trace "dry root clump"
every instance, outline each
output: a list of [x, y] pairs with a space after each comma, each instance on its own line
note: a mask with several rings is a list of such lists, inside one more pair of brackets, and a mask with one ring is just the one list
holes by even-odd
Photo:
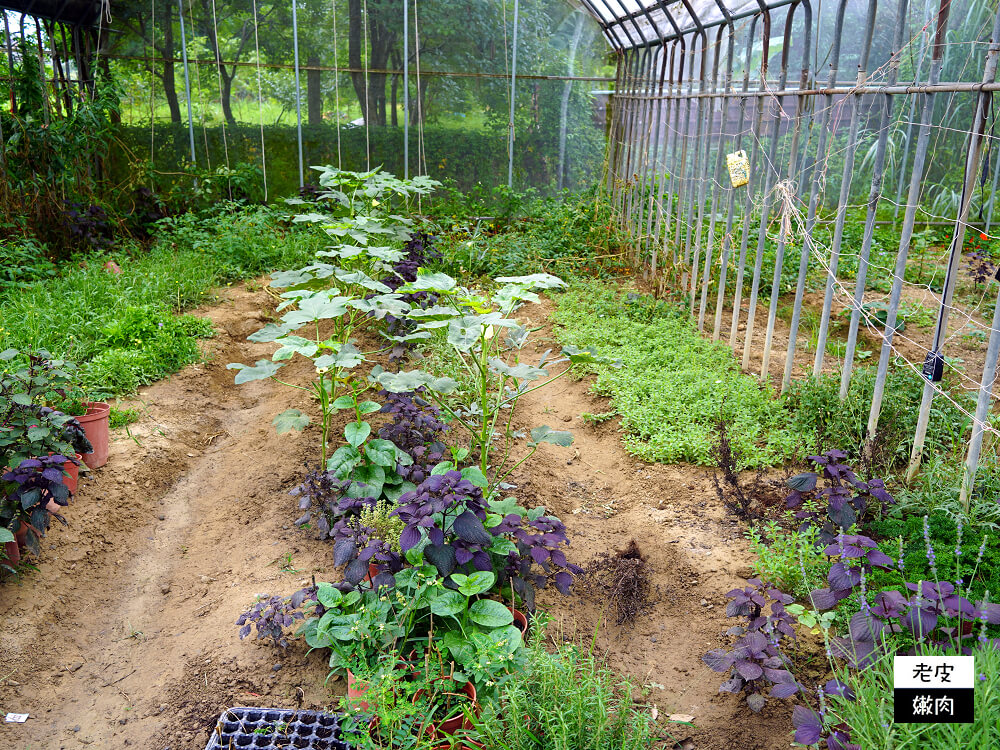
[[625, 549], [603, 554], [594, 559], [587, 568], [583, 590], [591, 598], [599, 598], [608, 602], [609, 609], [614, 613], [617, 625], [632, 624], [638, 615], [652, 606], [651, 567], [633, 538]]

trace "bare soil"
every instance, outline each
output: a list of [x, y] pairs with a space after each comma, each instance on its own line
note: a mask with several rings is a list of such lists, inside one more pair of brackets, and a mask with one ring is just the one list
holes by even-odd
[[[272, 416], [291, 406], [310, 410], [307, 399], [268, 380], [235, 387], [226, 363], [269, 357], [273, 345], [248, 342], [245, 337], [268, 320], [273, 306], [266, 293], [235, 287], [222, 291], [216, 303], [197, 312], [215, 323], [219, 335], [206, 344], [207, 361], [141, 391], [142, 421], [114, 434], [108, 464], [82, 479], [78, 498], [68, 510], [69, 528], [53, 527], [34, 571], [0, 587], [0, 712], [30, 713], [26, 724], [0, 724], [0, 747], [18, 750], [133, 747], [148, 750], [202, 750], [219, 713], [231, 705], [330, 708], [344, 689], [342, 681], [324, 682], [328, 672], [323, 656], [295, 643], [286, 650], [237, 638], [236, 618], [261, 594], [288, 594], [316, 578], [335, 579], [330, 546], [293, 526], [297, 507], [288, 493], [316, 457], [317, 430], [276, 436]], [[791, 705], [772, 700], [761, 715], [752, 715], [735, 696], [717, 693], [722, 678], [700, 663], [701, 654], [725, 643], [725, 594], [750, 574], [750, 556], [739, 525], [719, 506], [708, 469], [645, 464], [624, 453], [615, 422], [588, 426], [579, 415], [608, 410], [583, 381], [565, 379], [522, 400], [516, 421], [522, 429], [543, 424], [575, 432], [573, 447], [543, 446], [531, 463], [511, 477], [522, 502], [544, 505], [567, 523], [573, 560], [582, 565], [635, 539], [651, 565], [656, 604], [629, 626], [617, 627], [601, 602], [544, 591], [539, 604], [554, 617], [552, 636], [589, 645], [593, 638], [611, 666], [640, 685], [661, 716], [688, 715], [695, 725], [671, 728], [678, 747], [717, 750], [788, 747]], [[554, 346], [545, 304], [526, 307], [521, 316], [546, 327], [534, 335], [539, 351]], [[285, 370], [286, 377], [303, 381], [310, 375], [301, 364]]]

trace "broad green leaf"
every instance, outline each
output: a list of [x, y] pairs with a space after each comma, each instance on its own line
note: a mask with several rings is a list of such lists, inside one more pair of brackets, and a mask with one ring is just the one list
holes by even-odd
[[276, 374], [283, 365], [266, 360], [258, 360], [253, 367], [239, 363], [231, 363], [227, 365], [227, 369], [234, 369], [239, 371], [236, 375], [234, 381], [237, 385], [256, 380], [260, 380], [269, 378]]
[[391, 441], [380, 439], [373, 439], [366, 444], [364, 450], [366, 455], [374, 464], [384, 467], [391, 467], [395, 466], [397, 452], [396, 447]]
[[343, 598], [343, 594], [330, 583], [320, 582], [317, 586], [317, 597], [320, 603], [329, 610], [338, 606]]
[[385, 482], [385, 471], [382, 466], [374, 465], [360, 465], [353, 470], [351, 474], [351, 478], [353, 482], [363, 485], [356, 495], [350, 496], [363, 497], [379, 497], [382, 493], [383, 486]]
[[281, 324], [269, 323], [260, 329], [247, 337], [249, 341], [257, 342], [259, 343], [276, 341], [293, 330], [291, 326]]
[[490, 590], [496, 582], [496, 577], [494, 573], [490, 571], [478, 571], [469, 575], [453, 574], [452, 579], [458, 586], [461, 593], [469, 597], [484, 593]]
[[461, 474], [462, 478], [483, 489], [487, 489], [490, 483], [479, 467], [471, 466], [461, 470]]
[[16, 393], [11, 396], [11, 401], [17, 404], [24, 406], [28, 406], [32, 404], [32, 400], [30, 396], [26, 393]]
[[523, 363], [511, 366], [499, 359], [495, 358], [490, 358], [488, 362], [490, 369], [494, 372], [516, 378], [519, 380], [535, 380], [548, 376], [548, 371], [544, 369], [536, 367]]
[[277, 434], [281, 435], [293, 430], [302, 431], [310, 422], [310, 417], [299, 410], [295, 409], [288, 409], [275, 417], [272, 423], [276, 427]]
[[349, 272], [342, 269], [337, 269], [335, 273], [337, 279], [344, 284], [360, 286], [371, 291], [375, 291], [384, 294], [391, 293], [392, 289], [385, 284], [370, 277], [362, 271], [357, 271]]
[[498, 277], [494, 280], [501, 284], [515, 284], [531, 289], [552, 289], [566, 286], [566, 282], [553, 275], [545, 273], [537, 273], [532, 275], [511, 277]]
[[411, 310], [407, 317], [413, 320], [425, 321], [434, 320], [448, 320], [462, 315], [459, 311], [453, 307], [436, 305], [426, 309], [414, 308]]
[[341, 409], [354, 408], [355, 402], [355, 398], [351, 395], [343, 395], [334, 400], [331, 405], [333, 409]]
[[300, 300], [298, 310], [287, 313], [283, 316], [283, 320], [290, 325], [299, 326], [319, 320], [337, 318], [346, 313], [348, 308], [346, 303], [349, 299], [342, 297], [330, 297], [323, 295], [318, 295]]
[[318, 347], [314, 341], [295, 335], [287, 335], [275, 341], [282, 346], [272, 355], [272, 361], [281, 361], [290, 359], [297, 353], [310, 358], [316, 354]]
[[349, 474], [361, 461], [362, 457], [359, 451], [352, 446], [342, 446], [336, 450], [332, 456], [328, 459], [326, 469], [334, 474], [337, 479], [345, 479]]
[[600, 364], [607, 365], [618, 368], [622, 366], [622, 361], [598, 354], [596, 350], [592, 347], [581, 348], [574, 346], [563, 346], [561, 354], [566, 357], [574, 364]]
[[289, 288], [299, 286], [318, 279], [328, 278], [334, 274], [336, 267], [332, 265], [323, 263], [319, 263], [295, 270], [272, 272], [270, 286], [277, 288]]
[[360, 446], [371, 433], [371, 425], [367, 422], [349, 422], [344, 429], [345, 438], [349, 444], [356, 448]]
[[376, 381], [386, 390], [392, 393], [400, 393], [413, 391], [424, 385], [437, 393], [449, 394], [458, 388], [458, 382], [453, 379], [445, 377], [437, 378], [430, 374], [419, 370], [403, 371], [396, 373], [382, 372], [378, 374], [373, 371]]
[[469, 615], [473, 622], [483, 626], [491, 628], [507, 626], [513, 622], [513, 615], [508, 608], [499, 602], [487, 599], [475, 601], [469, 608]]
[[381, 405], [376, 402], [368, 400], [369, 401], [364, 401], [358, 404], [358, 412], [364, 415], [377, 412], [381, 409]]
[[348, 342], [340, 345], [335, 353], [322, 355], [314, 360], [314, 363], [317, 368], [324, 368], [351, 369], [364, 361], [364, 357], [360, 351], [352, 344]]
[[545, 425], [533, 428], [529, 431], [532, 439], [529, 445], [536, 445], [544, 442], [549, 443], [563, 447], [567, 447], [571, 445], [573, 441], [572, 433], [565, 431], [556, 431]]
[[436, 272], [435, 273], [419, 274], [416, 280], [408, 283], [397, 289], [397, 291], [404, 294], [420, 292], [449, 292], [456, 288], [457, 284], [456, 280], [452, 277], [444, 273]]
[[0, 528], [0, 544], [4, 544], [9, 543], [15, 541], [15, 535], [6, 528]]
[[442, 589], [431, 601], [430, 609], [433, 614], [439, 616], [451, 616], [463, 611], [467, 603], [467, 598], [457, 591], [446, 589]]

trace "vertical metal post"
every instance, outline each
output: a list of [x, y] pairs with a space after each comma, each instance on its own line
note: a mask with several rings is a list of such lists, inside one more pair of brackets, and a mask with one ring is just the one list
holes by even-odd
[[[815, 226], [819, 195], [823, 179], [824, 170], [818, 167], [820, 160], [826, 157], [826, 146], [828, 134], [827, 124], [829, 113], [832, 108], [834, 95], [826, 94], [819, 114], [816, 156], [813, 161], [805, 233], [803, 238], [793, 311], [781, 388], [782, 394], [789, 388], [794, 362], [794, 357], [797, 344], [797, 337], [812, 245], [812, 234]], [[834, 88], [839, 70], [839, 62], [847, 0], [840, 0], [837, 7], [833, 43], [831, 51], [828, 88]]]
[[[833, 293], [837, 281], [836, 277], [849, 197], [860, 124], [860, 98], [855, 94], [843, 101], [852, 101], [852, 112], [836, 218], [834, 235], [824, 297], [824, 302], [814, 362], [813, 374], [815, 378], [821, 375], [831, 314]], [[869, 0], [868, 17], [857, 78], [858, 86], [862, 85], [867, 77], [867, 67], [874, 30], [877, 0]]]
[[[905, 132], [903, 151], [899, 166], [899, 172], [897, 180], [895, 201], [893, 209], [893, 222], [897, 219], [901, 201], [904, 183], [904, 177], [911, 147], [914, 124], [914, 119], [916, 115], [916, 96], [910, 102], [908, 122]], [[920, 36], [920, 49], [914, 73], [914, 86], [918, 83], [926, 54], [928, 43], [929, 25], [931, 18], [932, 0], [925, 0], [923, 20], [924, 24]]]
[[409, 52], [409, 33], [408, 10], [409, 0], [403, 0], [403, 109], [404, 131], [403, 147], [404, 157], [404, 179], [409, 179], [409, 90], [408, 86]]
[[188, 55], [187, 57], [185, 26], [184, 21], [183, 0], [178, 0], [178, 6], [180, 22], [180, 27], [182, 47], [182, 54], [187, 110], [190, 147], [190, 151], [192, 163], [197, 163], [196, 156], [193, 124], [192, 105], [189, 76]]
[[960, 503], [968, 514], [971, 494], [973, 489], [978, 468], [985, 428], [990, 415], [990, 403], [997, 374], [998, 360], [1000, 353], [1000, 289], [993, 315], [991, 330], [972, 429], [972, 433], [967, 454], [960, 492]]
[[516, 82], [519, 12], [519, 0], [514, 0], [514, 8], [511, 79], [510, 94], [509, 130], [508, 139], [508, 179], [507, 183], [508, 189], [512, 189], [513, 181], [513, 172], [515, 127], [514, 120], [516, 97]]
[[[887, 373], [908, 256], [920, 195], [920, 190], [929, 143], [934, 109], [934, 92], [928, 92], [923, 95], [922, 112], [917, 134], [913, 166], [910, 176], [909, 189], [897, 254], [892, 287], [871, 404], [866, 433], [869, 445], [872, 445], [877, 429], [884, 395]], [[928, 84], [933, 87], [939, 82], [943, 63], [944, 41], [947, 28], [951, 0], [942, 0], [937, 16], [936, 31]]]
[[[776, 165], [782, 110], [781, 105], [782, 97], [775, 99], [771, 136], [765, 168], [765, 184], [751, 290], [741, 366], [744, 371], [748, 368], [752, 341], [754, 333], [756, 312], [773, 190], [776, 180], [779, 176]], [[787, 80], [788, 56], [791, 38], [791, 28], [797, 3], [793, 3], [786, 18], [778, 86], [778, 90], [784, 90]], [[781, 258], [776, 258], [776, 268], [780, 274]]]
[[[777, 317], [777, 307], [780, 296], [784, 256], [790, 230], [790, 218], [788, 214], [794, 197], [794, 189], [789, 185], [790, 195], [783, 201], [779, 234], [769, 308], [769, 312], [760, 375], [761, 380], [766, 379], [769, 369], [774, 330]], [[804, 38], [802, 65], [799, 83], [800, 90], [805, 89], [809, 79], [809, 53], [811, 48], [812, 10], [808, 0], [804, 0], [803, 5], [804, 16], [803, 20]], [[798, 150], [798, 142], [800, 137], [803, 100], [801, 96], [796, 96], [796, 103], [793, 133], [789, 150], [790, 156], [788, 175], [789, 182], [793, 181], [797, 172]], [[793, 20], [790, 16], [785, 29], [791, 25]]]
[[[881, 197], [883, 176], [889, 132], [894, 100], [892, 94], [885, 94], [879, 126], [879, 131], [868, 203], [866, 221], [857, 275], [844, 363], [841, 376], [840, 393], [841, 401], [847, 398], [850, 382], [867, 277], [868, 267], [878, 204]], [[890, 60], [894, 59], [902, 48], [908, 0], [899, 0], [898, 21]], [[898, 67], [889, 63], [888, 85], [893, 86], [896, 82]]]
[[[752, 145], [751, 149], [750, 172], [751, 181], [747, 184], [741, 220], [742, 228], [741, 243], [737, 266], [737, 277], [735, 287], [729, 344], [735, 353], [737, 336], [741, 310], [747, 252], [749, 240], [750, 222], [753, 211], [753, 183], [756, 178], [757, 167], [760, 151], [760, 136], [763, 119], [764, 97], [756, 96], [755, 101], [755, 116], [751, 129]], [[769, 12], [761, 0], [757, 0], [762, 4], [763, 27], [762, 32], [762, 57], [759, 86], [764, 87], [766, 83], [771, 22]], [[747, 49], [747, 76], [749, 72], [752, 51], [752, 40]]]
[[[992, 91], [980, 91], [977, 100], [977, 109], [973, 126], [970, 131], [970, 142], [964, 177], [960, 207], [956, 220], [950, 251], [949, 264], [933, 343], [932, 351], [940, 351], [946, 337], [949, 314], [963, 245], [969, 212], [979, 170], [984, 136], [992, 102]], [[924, 387], [906, 479], [911, 482], [920, 465], [935, 387], [933, 383], [927, 382]], [[996, 79], [998, 53], [1000, 49], [1000, 10], [998, 10], [992, 32], [991, 41], [984, 66], [982, 83], [991, 83]]]
[[297, 18], [297, 0], [292, 0], [293, 49], [296, 102], [297, 132], [298, 165], [299, 173], [299, 186], [301, 190], [304, 186], [304, 164], [303, 149], [301, 103], [300, 69]]

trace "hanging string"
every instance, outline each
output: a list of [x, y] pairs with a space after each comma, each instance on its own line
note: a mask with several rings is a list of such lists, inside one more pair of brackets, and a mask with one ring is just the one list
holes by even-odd
[[371, 101], [369, 93], [369, 38], [368, 15], [367, 0], [364, 0], [363, 6], [364, 38], [364, 77], [365, 105], [363, 108], [363, 116], [365, 127], [366, 149], [366, 170], [371, 170], [370, 136], [369, 123], [371, 114], [370, 109]]
[[[215, 0], [212, 0], [212, 12], [214, 43], [216, 53], [217, 73], [220, 101], [220, 109], [222, 104], [223, 88], [223, 84], [221, 66], [222, 66], [221, 59]], [[227, 170], [230, 168], [230, 160], [229, 160], [225, 113], [223, 111], [221, 123], [224, 152], [224, 157]]]
[[[194, 62], [195, 68], [195, 79], [197, 84], [198, 94], [198, 101], [200, 112], [207, 168], [211, 170], [211, 164], [207, 132], [207, 128], [205, 120], [205, 108], [198, 60], [196, 55]], [[189, 14], [191, 21], [192, 34], [194, 33], [195, 27], [193, 5], [193, 0], [189, 0]], [[181, 13], [183, 9], [181, 5]]]
[[266, 164], [266, 157], [263, 122], [262, 97], [262, 88], [258, 26], [258, 17], [256, 0], [252, 0], [253, 15], [254, 21], [254, 35], [256, 59], [256, 68], [258, 88], [258, 103], [259, 123], [261, 142], [261, 158], [263, 179], [264, 201], [266, 204], [268, 198]]
[[338, 169], [342, 169], [340, 117], [339, 102], [339, 67], [338, 52], [337, 29], [337, 19], [336, 0], [332, 0], [333, 14], [334, 56], [335, 103], [335, 122], [337, 138], [337, 151]]

